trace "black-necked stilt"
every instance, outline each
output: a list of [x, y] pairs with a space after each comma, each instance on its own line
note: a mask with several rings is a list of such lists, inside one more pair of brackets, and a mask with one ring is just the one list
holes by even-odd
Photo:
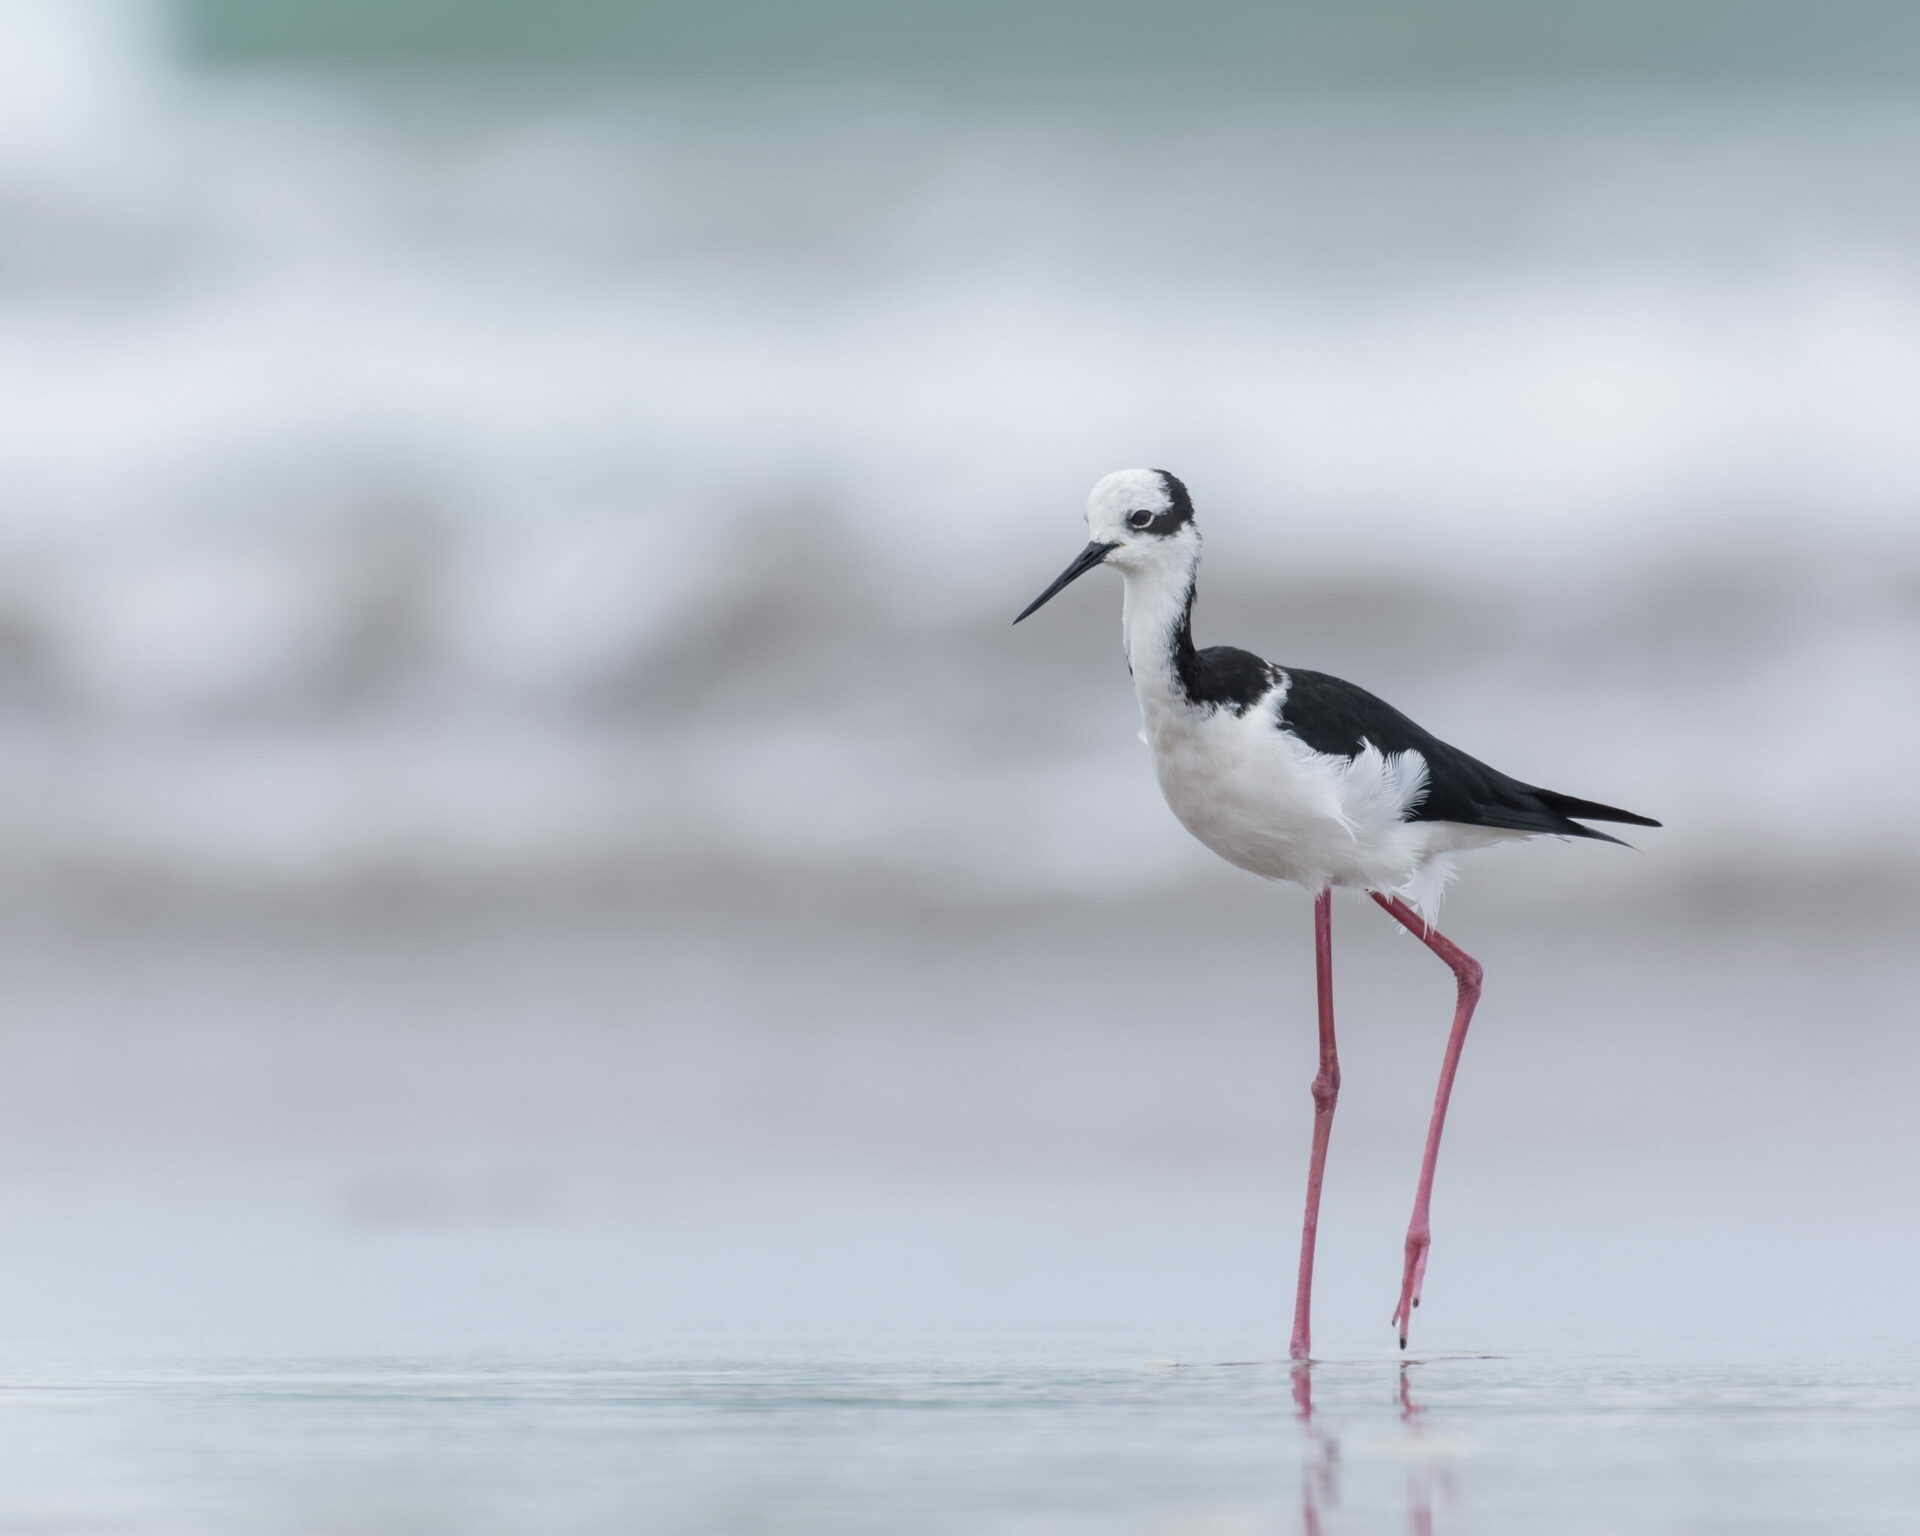
[[1101, 564], [1124, 575], [1123, 639], [1162, 793], [1181, 824], [1223, 859], [1263, 877], [1295, 881], [1314, 893], [1320, 1063], [1312, 1088], [1315, 1110], [1291, 1351], [1298, 1360], [1309, 1354], [1312, 1269], [1325, 1158], [1340, 1081], [1332, 1006], [1331, 887], [1361, 889], [1451, 967], [1458, 990], [1409, 1226], [1396, 1324], [1403, 1349], [1427, 1262], [1431, 1188], [1449, 1096], [1481, 985], [1481, 966], [1433, 928], [1430, 921], [1457, 852], [1541, 834], [1619, 841], [1575, 818], [1658, 827], [1648, 818], [1517, 781], [1446, 744], [1367, 691], [1327, 674], [1276, 665], [1232, 647], [1195, 648], [1190, 622], [1201, 544], [1187, 487], [1164, 470], [1138, 469], [1112, 473], [1094, 487], [1085, 513], [1092, 542], [1014, 622], [1025, 619], [1078, 577]]

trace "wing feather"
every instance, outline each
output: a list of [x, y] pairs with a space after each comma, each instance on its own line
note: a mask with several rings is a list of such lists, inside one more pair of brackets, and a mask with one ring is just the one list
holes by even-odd
[[1516, 831], [1618, 842], [1617, 838], [1581, 824], [1574, 816], [1658, 827], [1658, 821], [1526, 784], [1494, 769], [1431, 734], [1397, 709], [1360, 687], [1322, 672], [1284, 667], [1288, 682], [1278, 708], [1281, 722], [1313, 750], [1354, 759], [1371, 747], [1381, 754], [1417, 753], [1426, 766], [1426, 790], [1405, 813], [1408, 820], [1444, 821]]

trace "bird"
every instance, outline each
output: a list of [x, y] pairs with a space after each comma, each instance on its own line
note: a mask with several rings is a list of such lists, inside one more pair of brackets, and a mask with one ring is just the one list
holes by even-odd
[[1196, 647], [1191, 628], [1202, 539], [1184, 482], [1162, 469], [1126, 469], [1106, 475], [1092, 489], [1084, 511], [1090, 542], [1013, 622], [1022, 622], [1091, 570], [1110, 566], [1123, 577], [1123, 643], [1160, 789], [1172, 813], [1195, 838], [1227, 862], [1266, 879], [1296, 883], [1313, 895], [1319, 1060], [1311, 1091], [1314, 1109], [1290, 1354], [1296, 1362], [1310, 1359], [1312, 1283], [1322, 1183], [1340, 1081], [1333, 1003], [1331, 900], [1334, 887], [1360, 890], [1449, 967], [1456, 984], [1455, 1007], [1429, 1123], [1404, 1252], [1394, 1324], [1403, 1351], [1422, 1291], [1431, 1244], [1430, 1198], [1450, 1095], [1483, 982], [1482, 966], [1434, 926], [1439, 901], [1461, 852], [1543, 836], [1623, 843], [1586, 822], [1659, 827], [1655, 819], [1511, 778], [1436, 737], [1373, 693], [1327, 673], [1270, 662], [1233, 646]]

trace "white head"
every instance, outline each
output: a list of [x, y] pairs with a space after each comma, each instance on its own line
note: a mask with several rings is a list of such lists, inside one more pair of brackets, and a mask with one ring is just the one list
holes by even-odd
[[1184, 484], [1169, 472], [1152, 469], [1130, 469], [1112, 472], [1097, 483], [1089, 497], [1085, 514], [1091, 541], [1054, 583], [1014, 621], [1018, 624], [1074, 580], [1101, 563], [1116, 566], [1128, 575], [1165, 573], [1186, 580], [1199, 557], [1200, 535], [1193, 519], [1192, 502]]

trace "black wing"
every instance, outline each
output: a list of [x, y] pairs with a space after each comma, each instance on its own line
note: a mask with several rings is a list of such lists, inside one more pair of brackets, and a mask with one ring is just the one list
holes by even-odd
[[1398, 710], [1362, 688], [1330, 675], [1303, 669], [1283, 668], [1291, 681], [1279, 714], [1284, 726], [1317, 752], [1352, 757], [1368, 742], [1384, 753], [1418, 750], [1428, 766], [1427, 792], [1409, 814], [1409, 819], [1445, 821], [1519, 831], [1621, 841], [1580, 824], [1574, 817], [1652, 827], [1662, 824], [1650, 818], [1529, 785], [1505, 775], [1433, 736]]

